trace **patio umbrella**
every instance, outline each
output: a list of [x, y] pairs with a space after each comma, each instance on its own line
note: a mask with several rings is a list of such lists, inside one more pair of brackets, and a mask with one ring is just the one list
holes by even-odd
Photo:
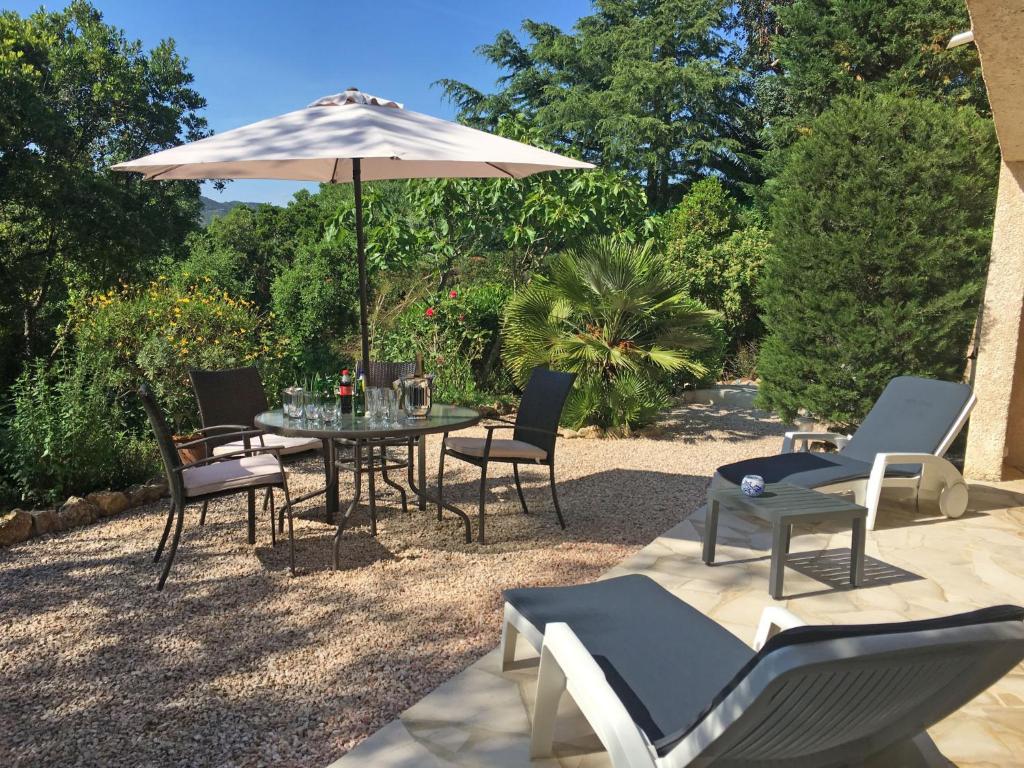
[[520, 178], [544, 171], [594, 168], [591, 164], [458, 124], [404, 109], [401, 104], [352, 89], [319, 99], [304, 108], [111, 167], [114, 171], [141, 172], [146, 180], [263, 178], [354, 184], [355, 212], [363, 361], [369, 362], [366, 273], [361, 181], [393, 179], [456, 177], [463, 178]]

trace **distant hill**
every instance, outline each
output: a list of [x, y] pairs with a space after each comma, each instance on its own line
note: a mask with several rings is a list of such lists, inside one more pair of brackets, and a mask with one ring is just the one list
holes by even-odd
[[254, 202], [232, 201], [218, 201], [201, 195], [202, 210], [201, 211], [201, 222], [203, 226], [208, 225], [213, 219], [227, 214], [229, 211], [238, 206], [246, 206], [252, 208], [258, 207], [261, 203]]

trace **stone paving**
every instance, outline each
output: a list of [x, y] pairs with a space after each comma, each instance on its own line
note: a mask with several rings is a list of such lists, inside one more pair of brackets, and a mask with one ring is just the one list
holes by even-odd
[[[968, 513], [959, 520], [947, 520], [923, 503], [920, 509], [905, 500], [886, 498], [876, 530], [868, 533], [865, 586], [853, 590], [846, 584], [850, 531], [822, 526], [795, 531], [782, 605], [811, 623], [883, 622], [932, 617], [999, 603], [1021, 603], [1024, 591], [1024, 481], [990, 486], [972, 485]], [[503, 674], [494, 650], [404, 712], [400, 717], [333, 764], [330, 768], [437, 768], [455, 766], [591, 768], [608, 765], [608, 758], [567, 695], [563, 697], [556, 737], [556, 760], [528, 760], [529, 725], [536, 675], [535, 661]], [[768, 528], [756, 521], [724, 515], [719, 525], [717, 564], [706, 567], [699, 558], [704, 522], [703, 507], [603, 576], [644, 572], [749, 643], [762, 609], [773, 602], [767, 593], [770, 541]], [[954, 715], [931, 728], [922, 748], [891, 753], [874, 762], [880, 765], [986, 767], [1024, 765], [1024, 668], [1019, 668]], [[535, 655], [521, 642], [519, 658]]]

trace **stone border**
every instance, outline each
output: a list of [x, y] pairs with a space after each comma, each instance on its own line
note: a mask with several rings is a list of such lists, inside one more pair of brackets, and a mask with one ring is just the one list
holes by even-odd
[[683, 391], [678, 402], [685, 404], [725, 405], [754, 408], [754, 400], [759, 388], [754, 384], [724, 384], [706, 388]]
[[0, 546], [8, 546], [30, 539], [90, 524], [100, 519], [116, 515], [128, 509], [157, 501], [169, 493], [167, 481], [153, 480], [146, 484], [134, 485], [123, 491], [103, 490], [89, 493], [85, 497], [71, 496], [60, 507], [28, 511], [20, 509], [14, 509], [0, 515]]

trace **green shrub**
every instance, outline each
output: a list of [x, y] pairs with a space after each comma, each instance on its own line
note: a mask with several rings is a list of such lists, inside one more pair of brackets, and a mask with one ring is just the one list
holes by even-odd
[[411, 303], [387, 328], [377, 332], [373, 340], [372, 357], [386, 360], [412, 360], [417, 352], [423, 353], [427, 372], [435, 374], [434, 397], [440, 401], [468, 404], [480, 404], [506, 389], [499, 366], [492, 364], [496, 354], [494, 347], [498, 342], [500, 312], [509, 295], [508, 287], [498, 282], [477, 282], [462, 288], [453, 288]]
[[763, 332], [756, 300], [756, 290], [770, 247], [769, 233], [751, 213], [742, 211], [719, 179], [710, 177], [695, 184], [681, 202], [664, 217], [662, 228], [668, 258], [674, 273], [679, 277], [686, 293], [720, 314], [722, 330], [725, 334], [729, 350], [734, 350], [745, 341], [758, 338]]
[[260, 313], [252, 302], [217, 291], [207, 280], [180, 288], [163, 279], [144, 287], [126, 287], [78, 299], [72, 309], [68, 327], [78, 357], [96, 372], [97, 385], [117, 399], [131, 397], [141, 378], [150, 382], [172, 428], [184, 434], [198, 426], [198, 414], [188, 374], [191, 368], [214, 369], [256, 364], [260, 370], [271, 401], [275, 399], [291, 361], [292, 341], [272, 329], [271, 316]]
[[3, 428], [2, 463], [7, 482], [13, 485], [18, 498], [33, 503], [58, 503], [71, 494], [83, 494], [106, 487], [121, 488], [151, 476], [158, 470], [157, 456], [150, 441], [142, 439], [130, 430], [122, 402], [100, 384], [100, 379], [90, 366], [61, 357], [52, 363], [37, 361], [27, 367], [11, 389], [11, 413]]
[[809, 133], [791, 148], [780, 176], [774, 180], [770, 214], [777, 255], [769, 261], [763, 283], [763, 301], [768, 332], [759, 360], [760, 402], [789, 420], [802, 407], [821, 420], [843, 427], [858, 423], [891, 377], [908, 374], [959, 380], [983, 284], [991, 232], [998, 156], [991, 123], [969, 109], [955, 109], [920, 99], [872, 96], [839, 100], [814, 122]]
[[642, 245], [630, 245], [615, 237], [592, 240], [579, 249], [568, 251], [552, 260], [550, 277], [538, 277], [509, 302], [504, 318], [504, 358], [516, 383], [522, 386], [534, 366], [577, 372], [577, 382], [563, 417], [564, 422], [574, 427], [590, 424], [627, 430], [650, 422], [668, 401], [665, 386], [670, 376], [684, 372], [699, 378], [708, 373], [694, 353], [708, 346], [712, 313], [683, 293], [680, 282], [674, 279], [650, 241]]
[[333, 243], [319, 243], [300, 248], [293, 262], [278, 274], [272, 285], [273, 306], [278, 326], [292, 342], [303, 368], [314, 371], [337, 371], [346, 358], [346, 343], [358, 330], [358, 279], [355, 255], [351, 248]]

